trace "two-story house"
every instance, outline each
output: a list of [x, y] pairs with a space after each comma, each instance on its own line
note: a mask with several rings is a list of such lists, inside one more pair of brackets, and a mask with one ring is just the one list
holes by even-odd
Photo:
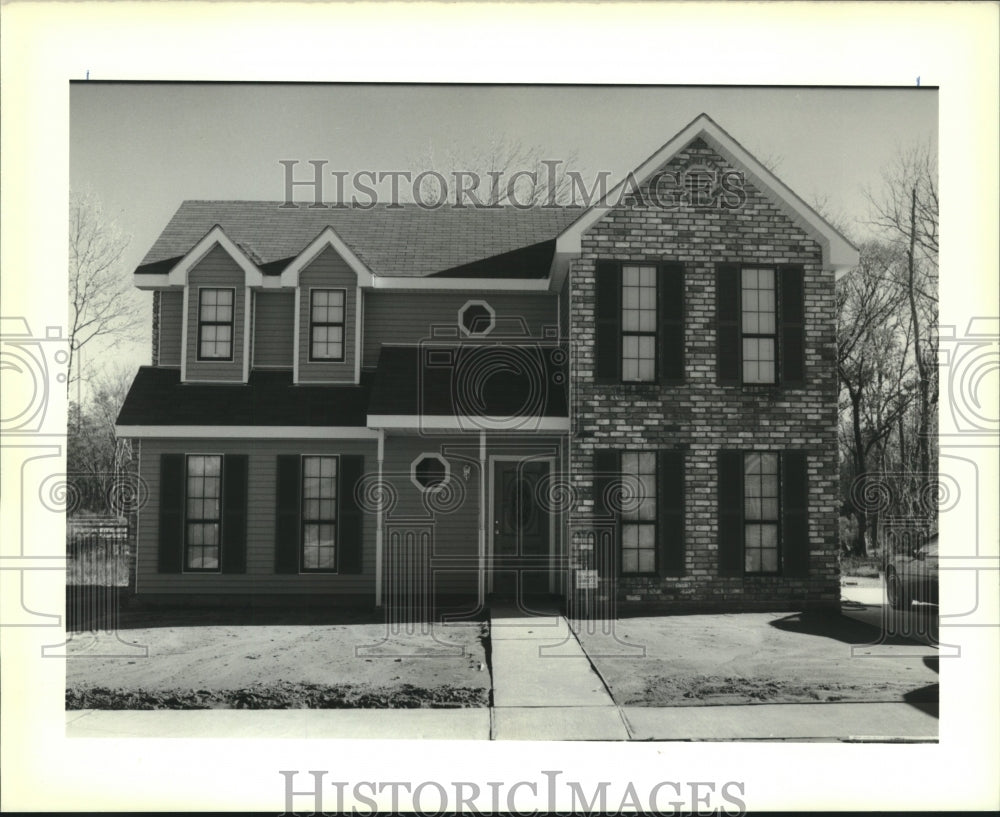
[[136, 592], [141, 598], [436, 606], [460, 599], [470, 611], [496, 595], [581, 597], [650, 607], [798, 607], [831, 605], [837, 601], [835, 278], [858, 260], [855, 248], [705, 114], [694, 120], [603, 198], [587, 207], [310, 207], [267, 202], [184, 201], [133, 275], [137, 286], [153, 292], [153, 365], [140, 369], [118, 419], [118, 433], [138, 441], [145, 502], [139, 514]]

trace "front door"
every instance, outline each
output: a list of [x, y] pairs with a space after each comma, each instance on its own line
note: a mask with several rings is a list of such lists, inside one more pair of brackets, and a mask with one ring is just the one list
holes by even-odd
[[538, 502], [538, 492], [549, 472], [549, 463], [545, 461], [512, 461], [500, 460], [493, 463], [493, 504], [492, 588], [495, 595], [512, 598], [549, 593], [550, 559], [550, 525], [549, 512]]

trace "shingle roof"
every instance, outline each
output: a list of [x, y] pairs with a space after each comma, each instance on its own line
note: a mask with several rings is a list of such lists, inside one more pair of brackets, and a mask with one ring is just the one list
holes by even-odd
[[369, 408], [369, 415], [525, 418], [526, 426], [532, 417], [567, 417], [565, 355], [558, 347], [539, 344], [506, 344], [482, 344], [403, 346], [382, 346], [372, 387]]
[[292, 370], [252, 371], [248, 384], [181, 384], [179, 368], [140, 367], [117, 419], [117, 425], [130, 426], [192, 425], [203, 426], [365, 426], [369, 390], [367, 376], [363, 374], [361, 385], [292, 385]]
[[315, 209], [303, 204], [289, 209], [280, 202], [245, 201], [184, 201], [136, 270], [138, 274], [164, 271], [165, 262], [182, 257], [217, 224], [268, 274], [277, 274], [326, 228], [331, 226], [375, 275], [423, 277], [549, 241], [580, 215], [580, 208], [448, 207], [429, 209], [407, 204], [394, 209], [380, 204], [371, 209], [333, 208]]

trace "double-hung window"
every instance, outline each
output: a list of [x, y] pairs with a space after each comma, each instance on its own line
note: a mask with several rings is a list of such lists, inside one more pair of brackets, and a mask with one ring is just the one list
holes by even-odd
[[230, 288], [200, 288], [199, 293], [198, 343], [198, 360], [233, 360], [233, 338], [235, 289]]
[[657, 543], [657, 452], [627, 452], [621, 452], [621, 471], [626, 484], [630, 483], [636, 500], [628, 502], [621, 512], [622, 574], [652, 574], [657, 572], [656, 555]]
[[674, 261], [655, 261], [625, 262], [603, 259], [596, 264], [594, 288], [595, 303], [594, 382], [605, 384], [643, 384], [678, 385], [685, 380], [685, 276], [683, 263]]
[[716, 281], [717, 378], [721, 385], [769, 385], [802, 386], [806, 381], [805, 350], [805, 330], [804, 267], [796, 264], [768, 265], [743, 265], [735, 263], [717, 264]]
[[779, 457], [778, 453], [746, 452], [744, 456], [744, 476], [743, 480], [744, 496], [744, 573], [777, 573], [779, 569]]
[[742, 268], [741, 273], [741, 314], [743, 383], [776, 383], [777, 367], [777, 334], [775, 272], [774, 268]]
[[346, 289], [312, 289], [310, 296], [310, 343], [309, 360], [340, 362], [345, 360], [344, 345], [344, 336]]
[[221, 504], [222, 492], [222, 455], [189, 455], [186, 460], [185, 543], [185, 571], [218, 571], [220, 567], [220, 555], [222, 516]]
[[623, 265], [622, 270], [622, 314], [621, 318], [622, 336], [621, 344], [622, 354], [622, 382], [653, 382], [656, 378], [657, 318], [657, 268], [651, 265], [646, 266]]
[[303, 571], [330, 572], [337, 570], [337, 498], [338, 456], [303, 456], [302, 461], [302, 546], [301, 563]]

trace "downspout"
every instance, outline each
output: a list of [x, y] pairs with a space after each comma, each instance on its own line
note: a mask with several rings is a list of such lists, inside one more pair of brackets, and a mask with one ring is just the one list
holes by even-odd
[[383, 567], [383, 508], [385, 487], [382, 482], [383, 476], [384, 446], [385, 430], [379, 428], [377, 450], [378, 476], [379, 482], [376, 521], [376, 530], [375, 603], [376, 607], [382, 607]]
[[487, 469], [486, 456], [486, 438], [485, 431], [480, 430], [479, 440], [480, 491], [479, 514], [478, 553], [479, 558], [478, 583], [478, 605], [481, 609], [485, 607], [486, 530], [487, 521], [486, 516]]

